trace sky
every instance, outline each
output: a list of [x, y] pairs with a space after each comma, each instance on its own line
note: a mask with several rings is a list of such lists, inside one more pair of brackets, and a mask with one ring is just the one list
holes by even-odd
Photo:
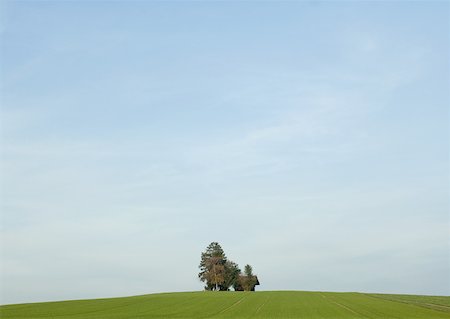
[[450, 295], [450, 168], [449, 163], [450, 3], [443, 1], [324, 2], [218, 1], [2, 1], [0, 7], [1, 62], [0, 267], [1, 304], [135, 295], [148, 293], [203, 290], [203, 285], [197, 278], [200, 255], [211, 241], [219, 241], [229, 259], [241, 265], [251, 264], [261, 283], [258, 290], [311, 290]]

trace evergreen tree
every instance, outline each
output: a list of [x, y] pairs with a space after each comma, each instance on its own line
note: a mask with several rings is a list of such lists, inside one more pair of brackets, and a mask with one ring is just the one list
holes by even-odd
[[249, 277], [252, 276], [253, 276], [253, 271], [252, 267], [248, 264], [244, 267], [244, 272], [245, 276]]
[[242, 286], [245, 291], [249, 291], [253, 289], [256, 283], [256, 277], [257, 276], [253, 275], [253, 271], [251, 266], [247, 264], [244, 269], [244, 273], [245, 275], [242, 279]]

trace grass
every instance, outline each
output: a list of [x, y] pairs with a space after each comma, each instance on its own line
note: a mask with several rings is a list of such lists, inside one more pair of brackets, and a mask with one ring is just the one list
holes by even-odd
[[361, 318], [422, 318], [426, 319], [441, 318], [450, 318], [450, 297], [349, 293], [314, 292], [292, 291], [275, 291], [271, 292], [196, 292], [153, 294], [133, 297], [69, 301], [8, 305], [0, 306], [0, 317], [5, 319], [10, 318], [40, 318], [75, 319], [80, 318], [88, 319], [151, 318], [312, 318], [346, 319]]

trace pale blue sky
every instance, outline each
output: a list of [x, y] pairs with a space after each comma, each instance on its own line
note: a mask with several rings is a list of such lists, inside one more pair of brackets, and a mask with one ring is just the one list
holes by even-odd
[[449, 2], [128, 2], [60, 2], [2, 1], [1, 6], [1, 303], [120, 296], [157, 292], [200, 290], [203, 286], [197, 279], [200, 252], [212, 241], [219, 241], [230, 258], [242, 266], [249, 262], [261, 279], [261, 290], [300, 290], [357, 291], [450, 295], [449, 196], [449, 34]]

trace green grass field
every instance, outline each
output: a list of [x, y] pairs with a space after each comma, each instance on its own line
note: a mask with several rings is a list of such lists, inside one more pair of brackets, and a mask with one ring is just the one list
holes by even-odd
[[0, 317], [5, 319], [10, 318], [52, 318], [65, 319], [90, 318], [94, 319], [108, 318], [112, 319], [119, 318], [313, 318], [347, 319], [356, 318], [450, 318], [450, 297], [430, 296], [345, 293], [287, 291], [275, 291], [271, 292], [198, 292], [154, 294], [131, 297], [24, 304], [0, 306]]

